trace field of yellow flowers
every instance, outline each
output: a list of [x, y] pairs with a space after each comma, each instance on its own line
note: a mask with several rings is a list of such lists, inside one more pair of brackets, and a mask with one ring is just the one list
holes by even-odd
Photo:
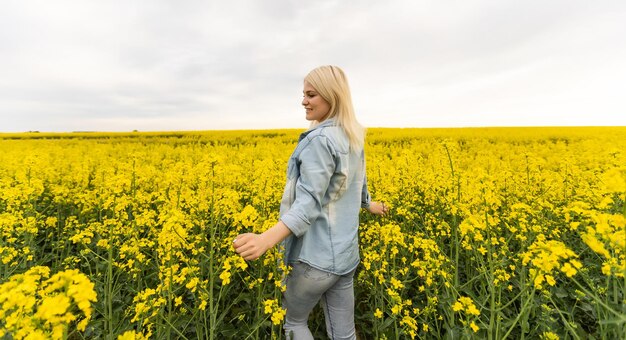
[[[281, 280], [285, 270], [278, 250], [272, 250], [255, 262], [245, 262], [232, 251], [232, 237], [246, 231], [260, 232], [276, 223], [288, 158], [301, 131], [293, 130], [137, 133], [0, 134], [0, 338], [115, 339], [282, 339]], [[617, 339], [626, 337], [626, 127], [581, 128], [372, 129], [368, 131], [366, 153], [369, 188], [374, 199], [393, 207], [385, 218], [362, 213], [360, 236], [362, 261], [355, 279], [357, 329], [360, 339], [457, 338], [496, 339]], [[322, 313], [315, 309], [310, 324], [316, 338], [325, 338]]]

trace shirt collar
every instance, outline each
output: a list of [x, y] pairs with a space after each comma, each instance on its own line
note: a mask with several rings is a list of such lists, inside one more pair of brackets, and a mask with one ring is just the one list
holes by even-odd
[[329, 118], [312, 128], [304, 132], [300, 135], [299, 140], [300, 141], [304, 138], [310, 133], [318, 129], [329, 126], [335, 126], [336, 124], [335, 119], [333, 118]]

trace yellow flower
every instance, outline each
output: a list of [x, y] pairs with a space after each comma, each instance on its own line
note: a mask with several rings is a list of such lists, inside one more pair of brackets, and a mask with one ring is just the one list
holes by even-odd
[[603, 243], [598, 240], [599, 239], [595, 237], [593, 233], [586, 233], [581, 236], [582, 240], [595, 252], [609, 259], [610, 255], [610, 254], [605, 247]]
[[577, 272], [577, 271], [570, 263], [566, 263], [561, 267], [561, 271], [566, 274], [567, 277], [571, 277], [575, 275]]
[[222, 285], [226, 285], [230, 284], [231, 280], [230, 281], [231, 274], [230, 272], [225, 270], [219, 276], [222, 281]]
[[270, 299], [263, 302], [264, 306], [264, 314], [271, 314], [271, 320], [274, 325], [279, 325], [284, 318], [286, 314], [286, 310], [279, 306], [278, 300], [274, 299]]
[[199, 282], [199, 278], [195, 277], [190, 280], [189, 281], [185, 286], [186, 288], [191, 290], [193, 292], [197, 291], [196, 290], [196, 288]]
[[458, 298], [458, 300], [454, 303], [452, 307], [453, 311], [458, 312], [463, 311], [468, 314], [477, 316], [481, 314], [480, 313], [479, 311], [476, 307], [473, 301], [470, 297], [463, 297], [463, 296]]
[[50, 271], [47, 267], [35, 266], [24, 273], [11, 276], [8, 281], [0, 285], [0, 317], [4, 322], [0, 329], [3, 333], [9, 331], [13, 338], [20, 339], [27, 335], [32, 338], [37, 338], [44, 333], [47, 337], [62, 338], [67, 332], [71, 323], [80, 318], [76, 326], [77, 330], [84, 331], [91, 317], [91, 303], [96, 301], [96, 294], [93, 289], [93, 285], [85, 275], [76, 270], [68, 270], [59, 272], [48, 278]]
[[117, 340], [134, 340], [136, 339], [136, 335], [134, 330], [130, 331], [127, 331], [122, 334], [118, 336]]
[[125, 332], [117, 337], [117, 340], [147, 340], [148, 338], [141, 333], [137, 333], [133, 330], [131, 330]]
[[37, 311], [36, 316], [43, 319], [48, 320], [53, 320], [57, 317], [61, 315], [66, 313], [70, 306], [70, 301], [69, 297], [62, 295], [58, 295], [56, 296], [48, 297], [43, 300]]
[[560, 338], [558, 335], [552, 332], [545, 332], [541, 335], [541, 339], [544, 340], [559, 340]]
[[282, 308], [277, 308], [272, 314], [271, 319], [273, 324], [275, 325], [279, 325], [283, 320], [286, 314], [286, 310]]
[[544, 275], [540, 274], [537, 274], [535, 277], [533, 282], [535, 286], [536, 287], [540, 289], [542, 288], [542, 284], [545, 280], [545, 279]]
[[378, 308], [377, 307], [375, 313], [374, 311], [374, 316], [379, 319], [383, 317], [383, 312]]
[[480, 312], [473, 303], [472, 304], [467, 306], [467, 310], [466, 310], [468, 314], [478, 316], [480, 315]]
[[394, 277], [393, 276], [390, 280], [390, 284], [392, 285], [395, 290], [400, 289], [404, 287], [404, 285], [398, 280]]
[[269, 314], [273, 312], [274, 300], [265, 300], [264, 303], [264, 312], [265, 314]]

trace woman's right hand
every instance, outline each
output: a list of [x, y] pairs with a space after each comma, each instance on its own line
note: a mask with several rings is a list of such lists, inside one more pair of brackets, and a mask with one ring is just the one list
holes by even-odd
[[255, 260], [265, 253], [272, 245], [268, 245], [263, 234], [245, 233], [237, 236], [233, 241], [233, 246], [236, 252], [240, 255], [246, 260]]

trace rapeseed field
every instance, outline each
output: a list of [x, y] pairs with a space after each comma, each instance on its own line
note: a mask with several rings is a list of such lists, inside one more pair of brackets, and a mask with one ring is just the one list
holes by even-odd
[[[271, 250], [257, 261], [245, 262], [232, 250], [233, 237], [243, 232], [261, 232], [276, 223], [288, 160], [301, 130], [140, 133], [48, 133], [0, 134], [0, 339], [280, 339], [285, 312], [281, 305], [282, 278], [289, 269], [282, 264], [279, 248]], [[626, 337], [626, 127], [555, 128], [389, 129], [369, 129], [366, 144], [367, 174], [372, 198], [392, 207], [385, 218], [362, 213], [360, 229], [361, 261], [355, 279], [357, 333], [361, 339], [467, 339], [622, 339]], [[325, 338], [322, 310], [315, 310], [310, 323], [317, 338]]]

